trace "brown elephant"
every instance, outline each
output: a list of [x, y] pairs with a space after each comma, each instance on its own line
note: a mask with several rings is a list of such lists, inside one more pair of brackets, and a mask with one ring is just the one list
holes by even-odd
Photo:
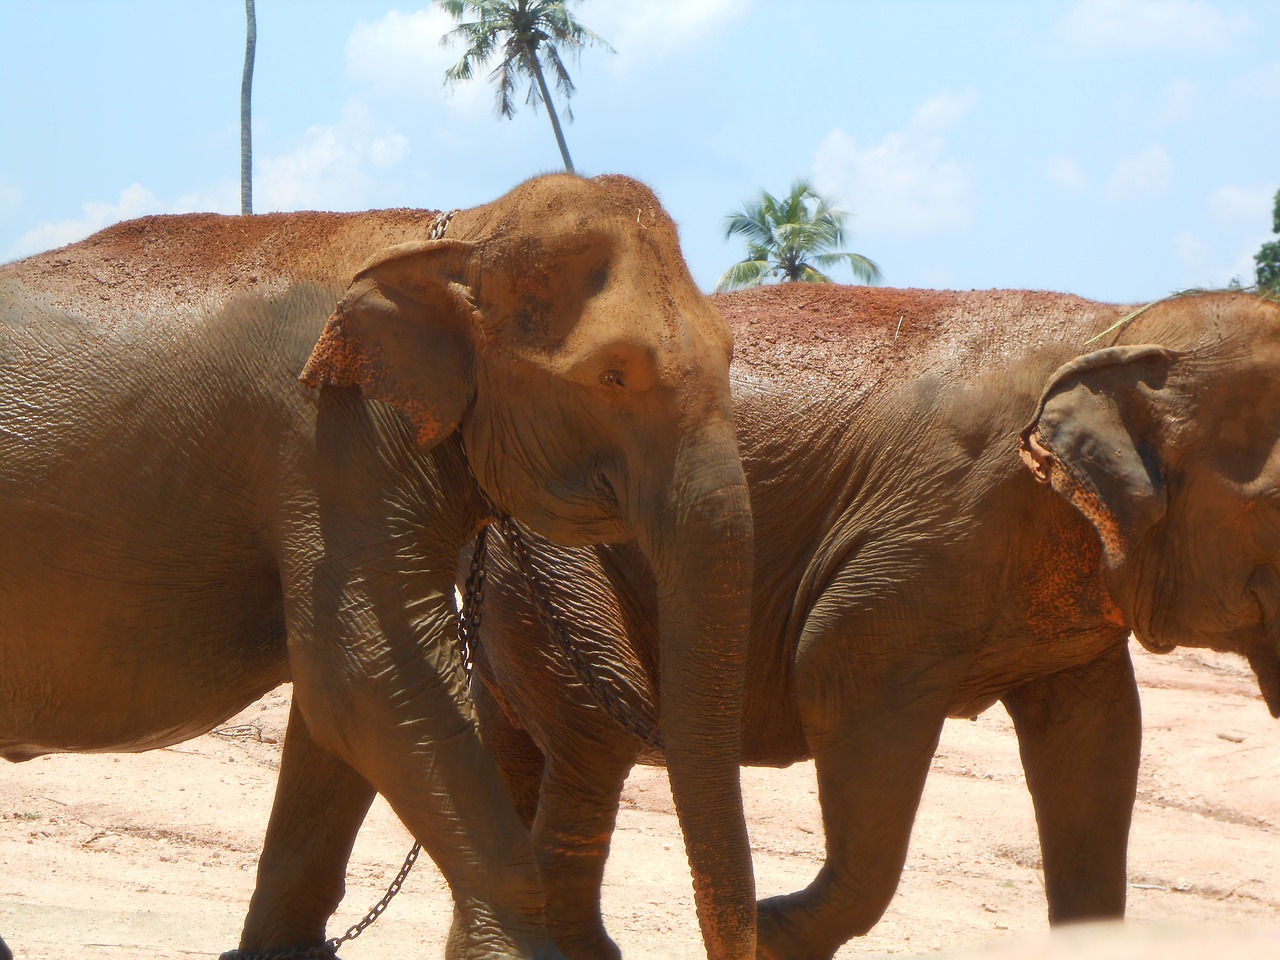
[[[794, 285], [715, 298], [737, 337], [731, 379], [756, 531], [752, 621], [743, 732], [744, 763], [777, 766], [814, 758], [827, 844], [827, 861], [808, 889], [759, 904], [761, 957], [825, 958], [875, 924], [891, 900], [904, 862], [913, 818], [944, 719], [976, 716], [1000, 699], [1012, 715], [1039, 827], [1051, 922], [1121, 916], [1125, 905], [1126, 846], [1139, 762], [1140, 708], [1126, 641], [1131, 630], [1153, 651], [1189, 644], [1242, 653], [1252, 665], [1272, 714], [1280, 711], [1280, 305], [1243, 292], [1186, 296], [1136, 311], [1048, 293], [919, 291]], [[599, 887], [622, 782], [635, 759], [663, 761], [622, 727], [666, 700], [668, 672], [656, 642], [654, 612], [662, 593], [632, 548], [563, 549], [530, 539], [528, 562], [513, 564], [510, 545], [492, 538], [483, 608], [481, 720], [524, 818], [533, 825], [552, 935], [570, 958], [617, 956], [599, 915]], [[613, 684], [614, 694], [591, 693], [542, 621], [568, 632], [568, 648]], [[551, 611], [541, 616], [525, 584], [542, 584]]]
[[458, 552], [483, 524], [506, 512], [561, 543], [634, 540], [664, 590], [660, 626], [673, 695], [665, 707], [673, 780], [698, 882], [699, 906], [712, 957], [754, 955], [754, 891], [738, 781], [739, 723], [752, 538], [747, 492], [735, 441], [727, 375], [732, 340], [722, 319], [689, 278], [673, 224], [648, 188], [623, 177], [532, 179], [497, 201], [439, 221], [429, 212], [154, 217], [117, 225], [73, 246], [0, 267], [0, 755], [15, 762], [53, 751], [136, 751], [175, 743], [206, 731], [287, 678], [295, 688], [278, 790], [240, 947], [245, 952], [323, 941], [325, 922], [342, 897], [345, 861], [375, 791], [380, 792], [445, 873], [457, 906], [448, 955], [463, 958], [559, 956], [545, 934], [542, 891], [527, 834], [480, 739], [454, 640], [453, 576]]

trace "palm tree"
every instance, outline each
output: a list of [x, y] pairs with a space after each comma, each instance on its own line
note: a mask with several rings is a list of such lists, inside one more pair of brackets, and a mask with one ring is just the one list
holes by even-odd
[[[600, 37], [577, 21], [568, 10], [568, 4], [577, 0], [434, 0], [436, 6], [450, 14], [460, 24], [443, 37], [444, 45], [460, 38], [467, 46], [462, 59], [445, 73], [446, 82], [451, 84], [472, 79], [477, 69], [486, 66], [501, 43], [501, 58], [489, 77], [497, 83], [497, 112], [501, 117], [512, 118], [516, 110], [513, 98], [519, 74], [531, 80], [527, 102], [535, 107], [540, 103], [545, 104], [567, 172], [574, 169], [544, 73], [544, 61], [559, 91], [567, 101], [576, 89], [563, 63], [559, 47], [576, 57], [583, 46], [597, 44], [612, 50]], [[566, 116], [572, 122], [572, 113], [566, 104]], [[477, 19], [465, 22], [467, 14]]]
[[256, 43], [256, 23], [255, 0], [246, 0], [246, 52], [242, 76], [241, 99], [241, 214], [246, 215], [252, 214], [252, 188], [251, 171], [252, 167], [251, 128], [251, 95]]
[[726, 239], [740, 234], [747, 242], [748, 255], [724, 273], [717, 284], [717, 292], [772, 282], [834, 283], [824, 270], [845, 262], [849, 265], [856, 280], [873, 284], [881, 279], [880, 267], [863, 255], [835, 250], [844, 240], [843, 225], [845, 214], [816, 192], [807, 179], [796, 180], [787, 196], [779, 199], [762, 189], [757, 199], [745, 203], [743, 209], [726, 216]]
[[[1280, 240], [1264, 243], [1254, 258], [1257, 265], [1255, 275], [1257, 288], [1265, 294], [1280, 298]], [[1280, 235], [1280, 189], [1275, 194], [1273, 214], [1273, 232]]]

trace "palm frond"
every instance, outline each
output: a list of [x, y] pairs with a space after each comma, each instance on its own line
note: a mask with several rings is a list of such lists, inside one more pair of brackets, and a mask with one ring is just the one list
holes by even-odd
[[[877, 264], [861, 254], [838, 251], [844, 240], [844, 212], [816, 191], [806, 178], [797, 178], [785, 195], [775, 196], [764, 190], [725, 218], [725, 238], [741, 236], [748, 246], [748, 257], [721, 277], [721, 284], [746, 285], [741, 279], [760, 284], [771, 278], [786, 282], [832, 282], [824, 269], [847, 264], [856, 280], [866, 283], [876, 283], [883, 277]], [[743, 264], [757, 265], [748, 270]]]
[[772, 270], [772, 264], [767, 260], [759, 260], [745, 259], [731, 266], [721, 277], [716, 285], [715, 292], [723, 292], [762, 284], [768, 277]]
[[859, 254], [844, 252], [818, 254], [813, 256], [810, 261], [820, 267], [827, 268], [847, 264], [853, 273], [855, 278], [863, 283], [870, 284], [878, 282], [882, 279], [882, 274], [878, 265], [870, 259]]

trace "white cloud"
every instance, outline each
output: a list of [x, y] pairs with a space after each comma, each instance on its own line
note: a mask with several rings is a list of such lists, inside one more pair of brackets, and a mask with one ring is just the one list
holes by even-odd
[[1157, 144], [1141, 152], [1123, 157], [1119, 160], [1106, 185], [1107, 196], [1116, 200], [1129, 199], [1143, 195], [1165, 193], [1173, 186], [1174, 168], [1169, 152]]
[[1055, 26], [1055, 34], [1070, 52], [1088, 55], [1129, 54], [1141, 52], [1185, 52], [1220, 53], [1230, 48], [1238, 38], [1246, 36], [1254, 30], [1254, 23], [1246, 12], [1228, 13], [1206, 0], [1076, 0]]
[[1050, 181], [1068, 191], [1077, 192], [1084, 189], [1086, 182], [1084, 173], [1078, 161], [1069, 157], [1052, 157], [1047, 163], [1045, 173]]
[[948, 91], [942, 91], [928, 99], [913, 111], [909, 127], [918, 130], [932, 130], [941, 131], [952, 127], [967, 115], [977, 103], [978, 98], [976, 92], [970, 91], [958, 94]]
[[374, 172], [383, 173], [396, 167], [408, 153], [409, 143], [405, 136], [392, 132], [379, 135], [363, 134], [348, 123], [310, 128], [297, 148], [290, 153], [257, 161], [255, 177], [255, 210], [340, 209], [360, 209], [373, 203]]
[[1255, 254], [1268, 237], [1263, 231], [1242, 240], [1238, 234], [1233, 242], [1229, 244], [1207, 242], [1191, 230], [1183, 230], [1173, 237], [1174, 254], [1185, 267], [1180, 279], [1183, 287], [1221, 288], [1235, 281], [1246, 286], [1253, 284], [1256, 274]]
[[1262, 227], [1271, 222], [1276, 187], [1272, 183], [1243, 187], [1230, 185], [1217, 188], [1210, 193], [1208, 200], [1210, 212], [1214, 219], [1223, 222], [1255, 225]]
[[634, 0], [596, 0], [590, 5], [589, 16], [581, 17], [584, 23], [609, 43], [617, 52], [617, 58], [612, 58], [617, 69], [624, 70], [639, 62], [652, 62], [700, 43], [728, 23], [747, 14], [753, 4], [747, 0], [649, 0], [639, 3]]
[[22, 235], [8, 252], [9, 257], [19, 257], [54, 248], [83, 239], [91, 234], [120, 221], [155, 214], [176, 214], [198, 212], [238, 213], [240, 201], [238, 181], [224, 180], [210, 187], [191, 191], [172, 201], [163, 201], [147, 188], [135, 183], [122, 190], [116, 202], [89, 201], [82, 204], [82, 217], [42, 224]]
[[93, 201], [82, 203], [81, 217], [42, 224], [22, 235], [8, 253], [15, 258], [65, 245], [80, 240], [105, 227], [122, 220], [169, 211], [151, 190], [135, 183], [121, 191], [118, 201], [114, 203]]
[[970, 171], [946, 155], [942, 131], [958, 123], [976, 103], [976, 95], [943, 93], [919, 106], [904, 129], [891, 133], [878, 144], [862, 147], [844, 130], [834, 129], [819, 146], [814, 162], [814, 181], [820, 191], [837, 199], [853, 216], [854, 231], [916, 236], [930, 235], [967, 226], [972, 217], [973, 194]]
[[442, 45], [442, 38], [457, 25], [448, 14], [434, 7], [405, 14], [395, 9], [373, 22], [359, 21], [348, 39], [345, 53], [347, 75], [356, 84], [369, 88], [380, 97], [398, 97], [418, 101], [445, 102], [461, 113], [490, 109], [492, 94], [485, 74], [445, 89], [443, 72], [461, 58], [464, 49], [456, 43]]

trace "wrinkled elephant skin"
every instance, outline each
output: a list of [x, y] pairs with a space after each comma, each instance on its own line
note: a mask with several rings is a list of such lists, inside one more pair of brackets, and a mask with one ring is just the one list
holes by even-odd
[[[1013, 718], [1039, 826], [1051, 922], [1123, 915], [1126, 846], [1141, 746], [1139, 705], [1126, 643], [1131, 630], [1152, 650], [1183, 643], [1242, 653], [1252, 665], [1273, 714], [1280, 708], [1280, 305], [1241, 292], [1187, 296], [1156, 304], [1121, 323], [1131, 310], [1045, 293], [900, 291], [794, 285], [715, 298], [737, 336], [731, 380], [755, 523], [756, 558], [743, 742], [745, 763], [774, 766], [815, 758], [829, 856], [808, 889], [759, 904], [761, 957], [824, 958], [877, 922], [898, 884], [915, 810], [945, 717], [973, 717], [1001, 699]], [[482, 729], [501, 762], [521, 814], [533, 824], [552, 934], [571, 957], [613, 956], [598, 909], [602, 865], [624, 774], [643, 750], [599, 711], [548, 642], [509, 559], [495, 544], [484, 606]], [[568, 550], [541, 545], [534, 558], [587, 658], [639, 712], [662, 700], [652, 611], [659, 592], [627, 547]]]
[[278, 789], [240, 949], [318, 943], [342, 894], [346, 858], [375, 791], [381, 792], [446, 875], [458, 907], [446, 954], [459, 958], [560, 956], [545, 932], [542, 887], [527, 833], [480, 738], [454, 637], [453, 576], [459, 550], [486, 523], [505, 511], [561, 544], [633, 541], [664, 588], [662, 652], [690, 692], [666, 709], [676, 796], [698, 878], [700, 912], [713, 957], [754, 955], [754, 891], [737, 775], [752, 530], [727, 381], [731, 339], [722, 318], [690, 280], [673, 224], [648, 188], [622, 177], [549, 176], [528, 181], [494, 203], [455, 214], [443, 239], [429, 237], [436, 216], [426, 211], [155, 217], [120, 224], [77, 244], [0, 268], [0, 756], [17, 761], [53, 751], [134, 751], [169, 745], [206, 731], [287, 678], [295, 688]]

